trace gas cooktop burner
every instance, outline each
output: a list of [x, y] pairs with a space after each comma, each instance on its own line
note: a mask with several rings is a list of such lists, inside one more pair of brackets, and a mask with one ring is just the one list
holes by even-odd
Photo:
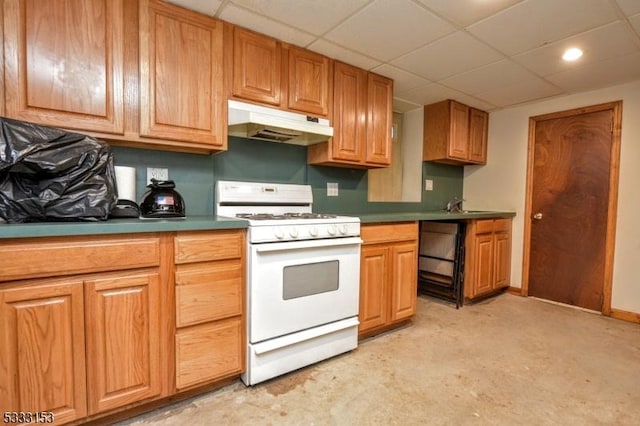
[[281, 214], [259, 213], [240, 213], [235, 215], [238, 218], [253, 220], [276, 220], [299, 219], [330, 219], [338, 217], [335, 215], [319, 213], [287, 213]]

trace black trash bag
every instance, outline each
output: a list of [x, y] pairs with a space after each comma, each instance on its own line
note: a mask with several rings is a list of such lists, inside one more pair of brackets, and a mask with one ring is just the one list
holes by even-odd
[[89, 221], [106, 220], [117, 201], [117, 192], [112, 152], [107, 144], [85, 135], [64, 131], [59, 129], [11, 119], [0, 117], [0, 217], [9, 223], [53, 221]]

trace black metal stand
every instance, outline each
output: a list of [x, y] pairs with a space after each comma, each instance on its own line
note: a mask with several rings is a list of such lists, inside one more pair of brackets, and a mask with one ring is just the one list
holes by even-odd
[[465, 246], [464, 242], [465, 238], [466, 224], [462, 222], [457, 222], [457, 231], [455, 239], [456, 243], [453, 271], [452, 277], [421, 271], [418, 274], [418, 292], [444, 300], [455, 303], [457, 309], [463, 306], [464, 298], [464, 272]]

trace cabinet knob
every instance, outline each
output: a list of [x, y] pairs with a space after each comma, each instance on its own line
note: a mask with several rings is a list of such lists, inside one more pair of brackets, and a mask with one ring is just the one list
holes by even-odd
[[543, 218], [543, 214], [540, 212], [533, 214], [533, 219], [537, 220], [541, 220]]

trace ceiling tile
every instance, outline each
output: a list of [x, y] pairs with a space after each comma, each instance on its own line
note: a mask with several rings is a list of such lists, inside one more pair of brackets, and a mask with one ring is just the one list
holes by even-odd
[[392, 64], [431, 80], [438, 80], [503, 59], [503, 55], [469, 35], [464, 31], [458, 31], [420, 48], [392, 61]]
[[252, 30], [287, 42], [298, 46], [305, 47], [317, 38], [312, 35], [277, 22], [239, 7], [232, 4], [228, 4], [221, 10], [220, 18], [224, 20]]
[[318, 39], [307, 47], [311, 50], [337, 60], [368, 70], [381, 64], [381, 62], [351, 50], [342, 47], [322, 39]]
[[575, 92], [610, 86], [634, 80], [640, 79], [640, 53], [637, 52], [626, 56], [612, 58], [600, 62], [589, 64], [583, 67], [558, 73], [547, 77], [548, 80], [567, 91], [571, 92]]
[[214, 16], [218, 11], [218, 9], [222, 3], [222, 0], [168, 0], [168, 2], [211, 16]]
[[235, 4], [257, 13], [316, 35], [322, 35], [372, 0], [324, 0], [320, 1], [314, 0], [230, 0]]
[[421, 105], [426, 105], [448, 99], [452, 99], [483, 110], [490, 110], [496, 107], [489, 103], [463, 93], [441, 85], [436, 83], [431, 84], [406, 91], [394, 93], [396, 98]]
[[417, 0], [426, 6], [431, 10], [463, 27], [467, 26], [481, 19], [496, 13], [523, 0], [495, 0], [489, 1], [467, 0]]
[[474, 95], [489, 92], [493, 90], [497, 90], [506, 85], [509, 86], [536, 77], [521, 66], [509, 60], [503, 60], [498, 62], [460, 74], [444, 80], [441, 83], [456, 90]]
[[640, 13], [640, 1], [636, 0], [616, 0], [618, 4], [625, 14], [628, 16], [635, 14]]
[[563, 90], [539, 78], [532, 76], [531, 78], [508, 85], [504, 85], [500, 87], [484, 93], [479, 93], [478, 96], [489, 101], [493, 104], [502, 107], [541, 99], [562, 94]]
[[410, 0], [378, 0], [363, 9], [326, 34], [325, 38], [350, 49], [355, 50], [382, 61], [388, 61], [449, 33], [453, 31], [454, 27]]
[[[619, 21], [608, 25], [577, 35], [513, 57], [512, 59], [540, 76], [545, 76], [580, 67], [587, 64], [618, 56], [623, 56], [639, 50], [625, 24]], [[577, 47], [582, 49], [584, 53], [579, 60], [572, 62], [563, 61], [561, 57], [564, 51], [570, 47]]]
[[469, 27], [468, 31], [508, 55], [515, 55], [599, 26], [615, 21], [617, 16], [611, 3], [600, 0], [527, 0]]
[[394, 97], [393, 102], [393, 111], [396, 112], [400, 112], [402, 113], [414, 110], [421, 107], [421, 105], [410, 102], [405, 101]]
[[371, 71], [385, 76], [394, 80], [394, 92], [401, 92], [432, 83], [428, 80], [387, 64], [385, 64], [372, 69]]

